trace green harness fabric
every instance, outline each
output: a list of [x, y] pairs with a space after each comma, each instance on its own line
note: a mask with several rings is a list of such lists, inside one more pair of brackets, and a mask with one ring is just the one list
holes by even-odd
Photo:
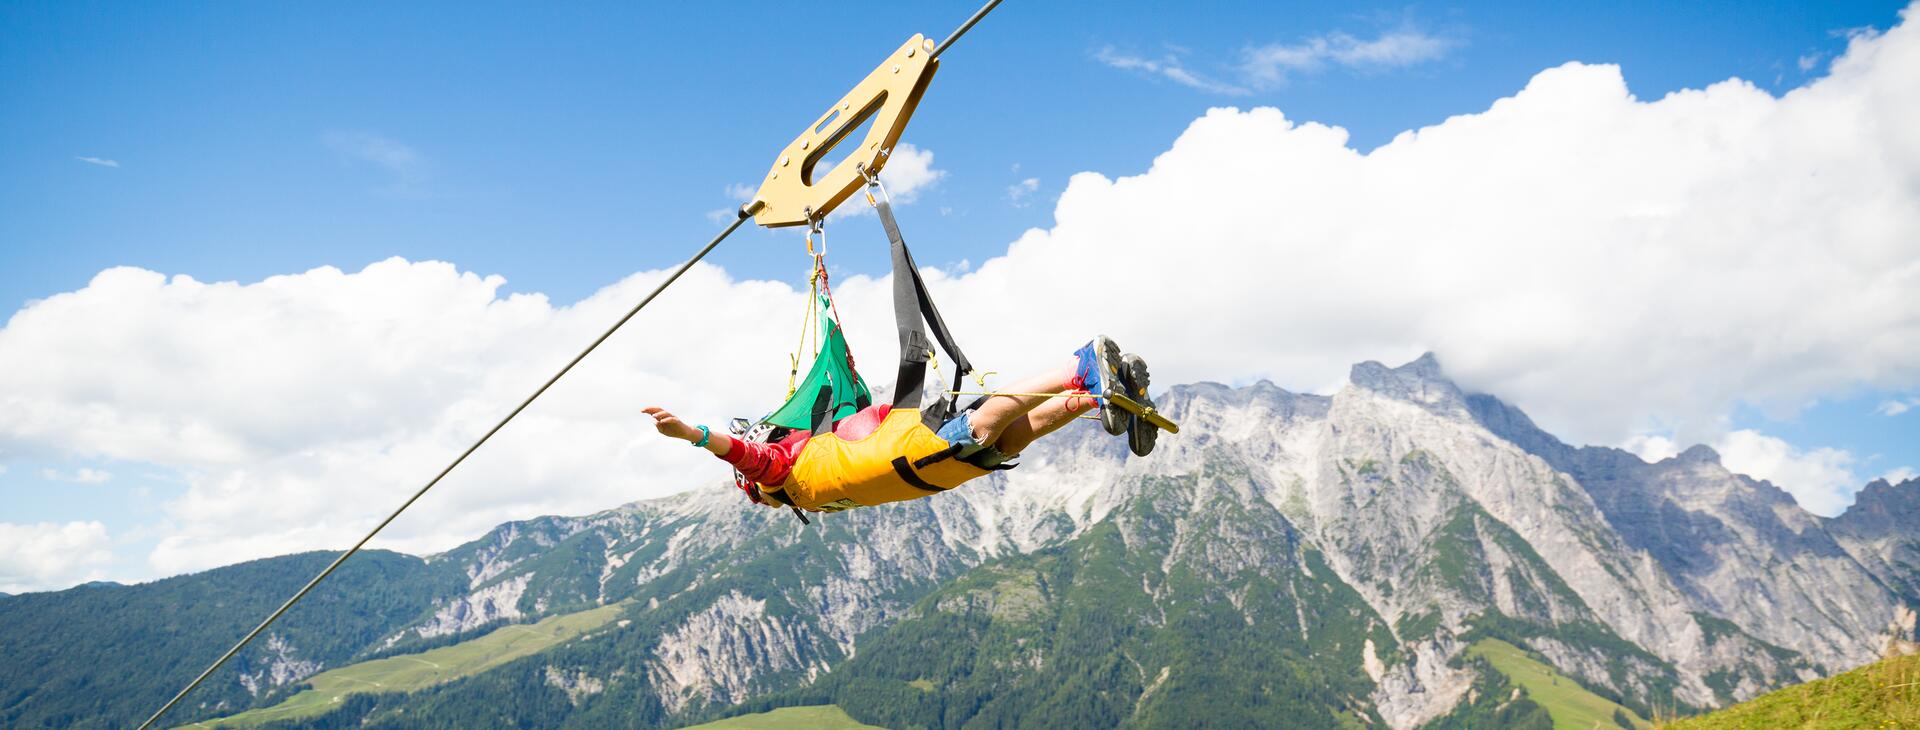
[[872, 402], [869, 389], [854, 368], [847, 343], [839, 325], [832, 317], [830, 305], [825, 297], [819, 297], [816, 304], [822, 333], [821, 346], [804, 381], [798, 385], [785, 403], [761, 421], [798, 430], [812, 429], [815, 424], [814, 411], [823, 390], [831, 394], [831, 413], [826, 418], [828, 424], [853, 414]]

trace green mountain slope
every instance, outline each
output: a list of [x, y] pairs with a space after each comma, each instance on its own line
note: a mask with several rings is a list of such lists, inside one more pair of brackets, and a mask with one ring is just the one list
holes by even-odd
[[[845, 660], [846, 652], [822, 611], [821, 589], [858, 570], [871, 574], [866, 582], [837, 599], [845, 609], [904, 608], [963, 569], [950, 550], [926, 542], [925, 534], [902, 526], [931, 522], [931, 506], [925, 503], [851, 513], [803, 527], [786, 514], [726, 501], [720, 510], [694, 513], [648, 510], [617, 511], [583, 519], [548, 518], [505, 526], [497, 533], [439, 558], [454, 565], [511, 565], [477, 585], [483, 588], [527, 576], [517, 605], [525, 609], [572, 606], [594, 599], [628, 602], [627, 619], [594, 631], [591, 640], [568, 641], [476, 674], [409, 693], [371, 693], [346, 696], [329, 711], [285, 727], [414, 728], [426, 717], [437, 727], [661, 727], [709, 719], [748, 694], [764, 694], [806, 683], [810, 672]], [[878, 570], [852, 547], [894, 543], [888, 548], [911, 566]], [[718, 681], [726, 694], [712, 696], [686, 688], [696, 681]], [[602, 568], [608, 554], [630, 556], [624, 564]], [[565, 684], [575, 677], [582, 682], [570, 691]]]
[[1822, 680], [1785, 688], [1711, 714], [1679, 720], [1662, 726], [1664, 730], [1741, 730], [1771, 728], [1818, 728], [1836, 730], [1885, 730], [1920, 727], [1920, 654], [1889, 659]]
[[476, 638], [430, 651], [371, 660], [320, 673], [303, 683], [309, 687], [276, 705], [251, 710], [234, 716], [197, 723], [191, 727], [252, 727], [272, 722], [296, 721], [324, 714], [352, 694], [411, 692], [486, 671], [507, 662], [538, 653], [612, 623], [622, 615], [628, 604], [624, 602], [586, 611], [547, 618], [532, 625], [508, 625]]
[[1209, 477], [1154, 478], [1122, 514], [1055, 548], [988, 562], [923, 599], [905, 619], [862, 645], [859, 654], [809, 687], [749, 707], [834, 702], [860, 721], [896, 728], [1023, 727], [1265, 727], [1281, 716], [1293, 727], [1350, 727], [1380, 723], [1368, 697], [1373, 682], [1361, 671], [1363, 651], [1391, 656], [1396, 645], [1384, 624], [1344, 585], [1273, 507], [1233, 488], [1240, 475], [1223, 465]]
[[763, 713], [744, 715], [688, 727], [684, 730], [882, 730], [876, 726], [864, 724], [854, 720], [837, 706], [820, 706], [782, 708]]
[[1483, 639], [1473, 645], [1468, 654], [1488, 661], [1493, 668], [1524, 692], [1524, 696], [1545, 708], [1552, 720], [1554, 730], [1588, 730], [1592, 728], [1625, 728], [1629, 730], [1639, 730], [1650, 726], [1645, 720], [1625, 707], [1597, 695], [1581, 686], [1578, 682], [1509, 643], [1495, 639]]
[[[89, 586], [61, 592], [21, 594], [0, 601], [0, 701], [0, 728], [84, 728], [125, 727], [141, 721], [335, 557], [330, 553], [309, 553], [259, 560], [135, 586]], [[294, 679], [285, 673], [302, 666], [344, 665], [383, 636], [430, 609], [434, 601], [458, 590], [465, 583], [459, 575], [418, 558], [384, 551], [367, 551], [347, 563], [291, 613], [198, 689], [170, 720], [184, 721], [233, 712], [269, 698], [278, 681]]]

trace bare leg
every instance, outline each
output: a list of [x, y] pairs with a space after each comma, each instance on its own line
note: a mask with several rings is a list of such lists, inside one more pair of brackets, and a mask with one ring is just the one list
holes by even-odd
[[1010, 424], [992, 445], [1008, 456], [1016, 456], [1034, 441], [1070, 423], [1080, 414], [1093, 409], [1098, 403], [1093, 396], [1081, 397], [1053, 398], [1024, 414], [1022, 418]]
[[1047, 395], [1063, 392], [1077, 373], [1077, 359], [1052, 371], [1020, 380], [1001, 390], [1010, 393], [1031, 393], [1036, 395], [997, 395], [989, 397], [970, 417], [973, 435], [979, 443], [993, 445], [1012, 427], [1026, 423], [1028, 413], [1053, 401], [1069, 400]]

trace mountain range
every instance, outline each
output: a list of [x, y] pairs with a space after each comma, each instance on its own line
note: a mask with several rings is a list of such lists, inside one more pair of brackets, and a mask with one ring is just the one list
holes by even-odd
[[[1089, 424], [1078, 424], [1031, 447], [1019, 467], [927, 499], [827, 516], [809, 527], [718, 484], [594, 514], [510, 522], [459, 548], [426, 558], [378, 551], [356, 558], [175, 711], [178, 723], [243, 714], [233, 722], [319, 726], [670, 726], [784, 706], [837, 704], [856, 720], [889, 727], [1153, 727], [1166, 726], [1443, 727], [1537, 726], [1545, 699], [1486, 658], [1511, 649], [1616, 710], [1617, 722], [1703, 710], [1858, 666], [1915, 641], [1920, 574], [1920, 481], [1870, 483], [1837, 519], [1808, 514], [1778, 487], [1729, 471], [1706, 446], [1651, 464], [1624, 450], [1565, 445], [1498, 398], [1461, 390], [1430, 355], [1393, 369], [1372, 361], [1354, 366], [1347, 386], [1331, 396], [1292, 393], [1268, 384], [1175, 386], [1160, 401], [1184, 429], [1144, 459]], [[122, 727], [143, 718], [330, 558], [316, 553], [262, 560], [148, 583], [0, 597], [0, 727]], [[467, 646], [472, 669], [385, 685], [327, 671], [406, 660], [425, 667]], [[366, 685], [319, 697], [337, 676]], [[503, 649], [512, 628], [533, 637]]]

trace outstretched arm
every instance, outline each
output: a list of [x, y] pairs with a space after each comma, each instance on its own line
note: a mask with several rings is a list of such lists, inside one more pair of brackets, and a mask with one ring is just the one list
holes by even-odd
[[[791, 471], [793, 458], [789, 453], [773, 445], [743, 441], [725, 433], [712, 433], [705, 449], [732, 465], [751, 481], [771, 487], [783, 484]], [[697, 443], [703, 434], [697, 427], [687, 424], [672, 414], [659, 407], [648, 407], [643, 411], [656, 419], [656, 427], [663, 435]]]
[[[647, 407], [642, 411], [655, 419], [657, 429], [661, 434], [693, 443], [698, 443], [703, 437], [703, 432], [697, 427], [686, 423], [671, 413], [660, 407]], [[712, 433], [704, 448], [717, 456], [726, 456], [731, 449], [733, 439], [727, 433]]]

